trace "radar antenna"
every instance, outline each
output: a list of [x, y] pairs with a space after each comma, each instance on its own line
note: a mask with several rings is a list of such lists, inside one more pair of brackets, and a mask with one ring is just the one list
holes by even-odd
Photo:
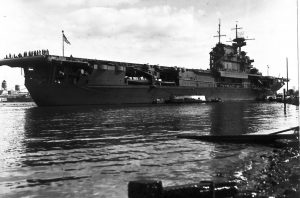
[[219, 34], [213, 37], [218, 37], [219, 38], [219, 42], [217, 43], [221, 43], [220, 40], [221, 36], [227, 36], [225, 35], [221, 35], [221, 20], [219, 19], [218, 29], [217, 33]]

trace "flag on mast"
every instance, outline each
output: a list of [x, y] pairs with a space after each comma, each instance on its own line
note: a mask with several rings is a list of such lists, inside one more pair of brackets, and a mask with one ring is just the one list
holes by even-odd
[[71, 44], [67, 38], [64, 34], [63, 32], [63, 41], [68, 44], [71, 45]]

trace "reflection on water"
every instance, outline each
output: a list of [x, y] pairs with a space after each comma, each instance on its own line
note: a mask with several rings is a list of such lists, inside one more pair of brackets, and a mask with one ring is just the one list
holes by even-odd
[[272, 148], [265, 146], [260, 146], [241, 144], [216, 144], [176, 138], [176, 135], [184, 133], [207, 134], [239, 134], [263, 131], [275, 131], [279, 129], [296, 126], [298, 118], [298, 108], [294, 106], [289, 106], [285, 115], [282, 104], [274, 103], [270, 104], [238, 102], [228, 102], [212, 104], [124, 106], [101, 107], [103, 106], [38, 108], [31, 104], [0, 105], [0, 124], [1, 128], [0, 145], [0, 195], [8, 197], [14, 197], [34, 195], [38, 197], [127, 197], [127, 183], [132, 180], [143, 179], [155, 179], [162, 180], [165, 185], [183, 184], [205, 180], [226, 180], [238, 174], [240, 170], [250, 166], [247, 162], [248, 157], [254, 157], [260, 153], [271, 152]]

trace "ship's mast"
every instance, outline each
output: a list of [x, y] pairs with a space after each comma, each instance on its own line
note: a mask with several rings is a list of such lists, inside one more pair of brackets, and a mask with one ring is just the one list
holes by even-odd
[[231, 29], [236, 31], [236, 40], [238, 37], [238, 29], [242, 29], [242, 27], [238, 27], [237, 23], [236, 22], [236, 27]]
[[217, 33], [219, 34], [213, 37], [218, 37], [219, 38], [219, 42], [217, 43], [221, 43], [220, 40], [221, 36], [227, 36], [225, 35], [221, 35], [221, 20], [219, 19], [218, 29]]
[[234, 38], [233, 41], [234, 42], [233, 45], [234, 46], [238, 48], [238, 52], [240, 55], [241, 51], [241, 47], [245, 46], [246, 44], [246, 42], [244, 41], [249, 40], [255, 40], [253, 39], [246, 39], [243, 37], [238, 37], [238, 29], [242, 29], [242, 27], [238, 27], [237, 23], [236, 26], [236, 27], [231, 30], [235, 30], [236, 36], [235, 40]]

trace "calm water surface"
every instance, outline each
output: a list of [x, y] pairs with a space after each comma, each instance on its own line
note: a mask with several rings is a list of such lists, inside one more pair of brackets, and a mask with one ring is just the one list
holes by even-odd
[[201, 134], [240, 134], [258, 132], [270, 132], [298, 125], [298, 107], [288, 105], [285, 114], [283, 110], [283, 104], [275, 103], [224, 102], [226, 103], [181, 105], [155, 105], [119, 106], [105, 107], [101, 106], [81, 107], [64, 107], [38, 108], [32, 103], [0, 103], [0, 197], [127, 197], [127, 185], [130, 180], [149, 179], [162, 180], [164, 186], [183, 184], [205, 180], [223, 181], [229, 179], [243, 180], [241, 173], [244, 169], [255, 168], [254, 164], [248, 164], [254, 160], [256, 166], [263, 166], [264, 162], [259, 159], [259, 154], [273, 151], [273, 147], [242, 144], [217, 144], [176, 138], [176, 135], [188, 133]]

